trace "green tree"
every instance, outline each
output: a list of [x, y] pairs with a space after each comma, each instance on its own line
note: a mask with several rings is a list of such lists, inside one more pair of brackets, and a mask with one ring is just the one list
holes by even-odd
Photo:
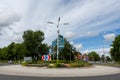
[[23, 43], [19, 44], [15, 44], [13, 51], [14, 55], [15, 55], [15, 59], [18, 60], [23, 59], [25, 55], [27, 52], [25, 48]]
[[106, 61], [111, 61], [111, 58], [108, 56], [106, 56]]
[[14, 46], [15, 48], [15, 43], [13, 41], [9, 46], [8, 44], [7, 50], [7, 54], [8, 60], [14, 60], [15, 56], [14, 51], [13, 53]]
[[37, 55], [41, 57], [43, 55], [47, 55], [49, 52], [49, 46], [47, 44], [43, 43], [43, 44], [37, 46], [35, 51], [36, 55]]
[[64, 41], [64, 48], [60, 50], [59, 57], [60, 59], [67, 60], [74, 60], [75, 59], [75, 55], [76, 57], [79, 52], [77, 52], [75, 48], [74, 49], [73, 45], [70, 44], [68, 40], [67, 42], [67, 39], [64, 39], [65, 43]]
[[[59, 59], [62, 60], [68, 60], [68, 61], [72, 60], [70, 61], [74, 60], [75, 60], [75, 58], [79, 55], [77, 54], [82, 54], [80, 52], [76, 51], [76, 49], [77, 48], [73, 47], [73, 45], [71, 45], [69, 41], [66, 41], [68, 40], [64, 38], [64, 47], [63, 48], [59, 48]], [[52, 57], [52, 59], [56, 59], [57, 55], [57, 46], [53, 46], [55, 47], [52, 46], [53, 52]]]
[[37, 59], [39, 55], [36, 53], [36, 50], [39, 50], [37, 49], [38, 47], [39, 46], [40, 46], [42, 50], [44, 48], [41, 47], [42, 45], [43, 47], [42, 42], [44, 39], [44, 33], [41, 31], [37, 31], [33, 32], [32, 30], [28, 30], [24, 32], [23, 37], [25, 47], [27, 51], [26, 57], [27, 56], [32, 56], [32, 57], [34, 60], [37, 56]]
[[112, 43], [111, 47], [112, 45], [112, 47], [110, 51], [112, 59], [116, 61], [120, 61], [120, 35], [118, 35]]
[[5, 47], [3, 48], [1, 48], [0, 51], [0, 60], [7, 60], [8, 59], [7, 54], [7, 48]]
[[100, 56], [94, 51], [93, 51], [88, 54], [90, 62], [91, 61], [99, 61], [100, 60]]

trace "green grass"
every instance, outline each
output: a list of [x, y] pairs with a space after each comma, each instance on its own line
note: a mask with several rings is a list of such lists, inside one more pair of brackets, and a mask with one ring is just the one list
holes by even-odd
[[0, 63], [8, 63], [8, 61], [6, 60], [0, 60]]
[[66, 68], [70, 68], [83, 67], [89, 67], [93, 65], [87, 62], [81, 61], [71, 61], [73, 62], [65, 63], [50, 63], [52, 64], [48, 65], [48, 68], [59, 68], [63, 67]]
[[51, 68], [60, 68], [67, 67], [62, 63], [53, 63], [55, 64], [50, 64], [46, 67]]
[[96, 65], [107, 66], [116, 67], [120, 67], [120, 63], [105, 63], [103, 64], [98, 64]]
[[77, 61], [70, 61], [72, 62], [64, 60], [59, 60], [59, 62], [58, 64], [56, 60], [52, 60], [54, 61], [31, 61], [33, 62], [29, 61], [31, 62], [27, 61], [27, 62], [24, 61], [20, 64], [24, 66], [29, 66], [34, 67], [32, 66], [37, 67], [41, 67], [45, 66], [49, 68], [68, 68], [81, 67], [88, 67], [92, 65], [93, 64], [88, 63], [88, 62], [76, 60]]

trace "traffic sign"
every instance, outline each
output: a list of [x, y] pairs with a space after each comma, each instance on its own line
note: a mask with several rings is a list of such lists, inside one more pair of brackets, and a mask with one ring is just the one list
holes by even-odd
[[[59, 47], [62, 48], [64, 48], [64, 37], [61, 35], [59, 35]], [[52, 46], [57, 46], [57, 39], [53, 41], [52, 42]], [[61, 46], [62, 46], [63, 47], [61, 47]]]
[[51, 60], [51, 56], [49, 55], [43, 55], [42, 58], [43, 61], [50, 61]]

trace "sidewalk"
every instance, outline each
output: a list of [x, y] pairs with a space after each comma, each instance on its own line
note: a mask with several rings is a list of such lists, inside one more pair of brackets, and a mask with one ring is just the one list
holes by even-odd
[[105, 66], [101, 66], [95, 65], [94, 67], [88, 68], [58, 68], [60, 69], [56, 68], [52, 68], [40, 67], [27, 67], [19, 65], [9, 65], [5, 66], [0, 66], [0, 74], [11, 75], [27, 76], [34, 76], [49, 77], [73, 77], [88, 76], [95, 76], [108, 75], [120, 73], [120, 68], [110, 67]]

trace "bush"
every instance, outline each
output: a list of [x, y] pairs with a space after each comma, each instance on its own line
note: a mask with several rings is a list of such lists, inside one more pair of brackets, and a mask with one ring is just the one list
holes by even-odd
[[60, 63], [56, 63], [55, 66], [58, 67], [65, 67], [64, 64]]
[[23, 66], [26, 66], [27, 64], [28, 63], [24, 61], [20, 64]]
[[37, 62], [26, 62], [24, 61], [20, 64], [24, 66], [37, 67], [43, 67], [48, 65], [48, 63], [40, 63], [40, 64]]
[[72, 67], [87, 67], [93, 65], [89, 63], [84, 61], [77, 61], [79, 60], [75, 61], [72, 61], [72, 62], [64, 60], [59, 60], [59, 63], [55, 63], [58, 61], [54, 60], [50, 60], [52, 61], [32, 61], [34, 62], [28, 61], [27, 62], [23, 61], [22, 64], [24, 66], [29, 66], [40, 67], [47, 66], [49, 68], [56, 68], [69, 67], [67, 68]]
[[66, 66], [62, 63], [53, 63], [55, 64], [51, 64], [46, 67], [50, 68], [61, 68]]
[[46, 67], [51, 68], [56, 68], [54, 64], [50, 64]]
[[[70, 61], [63, 60], [59, 60], [58, 62], [61, 63], [70, 63]], [[45, 61], [43, 62], [52, 63], [57, 63], [57, 61], [58, 60], [52, 60], [50, 61]]]
[[71, 62], [70, 67], [84, 67], [86, 65], [83, 63], [72, 63]]
[[8, 63], [8, 60], [0, 60], [0, 63]]

